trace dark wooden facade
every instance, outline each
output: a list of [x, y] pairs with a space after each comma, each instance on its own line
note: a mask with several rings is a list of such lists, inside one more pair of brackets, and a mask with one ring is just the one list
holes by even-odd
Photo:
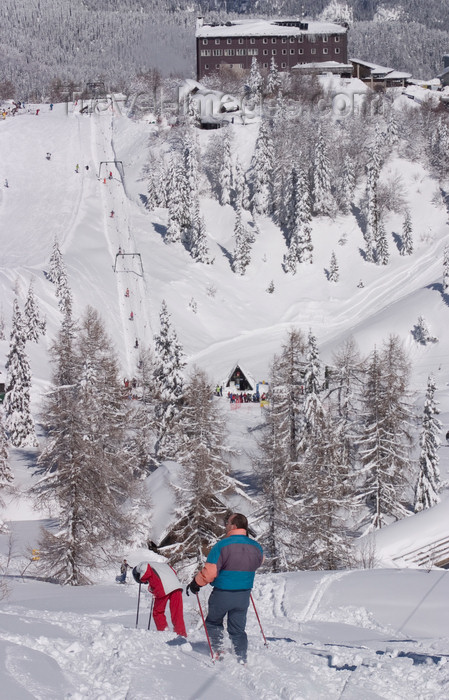
[[238, 24], [233, 34], [233, 26], [199, 27], [197, 31], [196, 43], [197, 55], [197, 79], [200, 80], [204, 77], [218, 71], [224, 66], [246, 70], [250, 69], [253, 57], [255, 57], [261, 70], [269, 70], [273, 57], [279, 71], [290, 71], [292, 67], [301, 64], [315, 63], [331, 61], [347, 64], [347, 31], [338, 25], [322, 25], [318, 23], [311, 24], [303, 23], [304, 28], [283, 26], [266, 21], [264, 32], [260, 34], [260, 24], [258, 35], [251, 33], [252, 23], [248, 22], [247, 35], [244, 31], [244, 25]]

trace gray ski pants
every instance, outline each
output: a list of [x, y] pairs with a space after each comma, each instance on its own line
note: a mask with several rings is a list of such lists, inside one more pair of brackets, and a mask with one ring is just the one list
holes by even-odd
[[206, 619], [206, 625], [213, 650], [217, 651], [222, 648], [223, 638], [223, 620], [227, 613], [227, 630], [231, 639], [237, 657], [246, 663], [248, 641], [245, 630], [248, 606], [249, 606], [251, 590], [223, 590], [215, 588], [210, 596], [208, 603], [208, 613]]

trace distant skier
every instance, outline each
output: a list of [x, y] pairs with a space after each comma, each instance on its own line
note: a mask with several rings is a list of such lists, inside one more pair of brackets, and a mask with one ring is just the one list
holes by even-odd
[[79, 171], [79, 164], [77, 163], [75, 167], [75, 172], [78, 173]]
[[112, 180], [113, 175], [111, 170], [109, 173], [109, 180]]
[[4, 185], [7, 189], [9, 186], [8, 179], [5, 179], [4, 184]]
[[183, 637], [187, 637], [183, 614], [182, 585], [175, 572], [167, 563], [161, 562], [148, 562], [143, 561], [132, 570], [133, 576], [137, 583], [148, 583], [148, 588], [154, 596], [154, 600], [153, 617], [158, 631], [163, 631], [168, 629], [167, 620], [165, 614], [167, 602], [169, 602], [171, 617], [175, 633]]
[[137, 338], [136, 338], [134, 347], [137, 349], [139, 347], [139, 343]]
[[110, 217], [113, 218], [114, 216], [114, 210], [111, 210]]
[[53, 105], [54, 107], [53, 103], [52, 104], [51, 102], [49, 107], [51, 112], [53, 109]]
[[40, 109], [36, 109], [36, 116], [38, 116], [40, 111]]
[[89, 171], [89, 165], [86, 165], [85, 167], [86, 171]]
[[129, 320], [133, 321], [134, 319], [134, 315], [132, 310], [130, 313], [130, 315]]
[[51, 159], [51, 154], [52, 153], [48, 152], [46, 154], [46, 159], [49, 160]]
[[132, 567], [128, 564], [126, 559], [124, 559], [121, 565], [120, 570], [120, 576], [117, 576], [116, 579], [117, 582], [123, 584], [126, 582], [127, 571], [128, 569], [132, 569]]

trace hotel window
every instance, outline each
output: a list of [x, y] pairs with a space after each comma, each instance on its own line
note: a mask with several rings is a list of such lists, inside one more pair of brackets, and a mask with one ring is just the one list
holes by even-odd
[[205, 70], [209, 69], [209, 64], [205, 64], [204, 66]]
[[298, 54], [301, 55], [305, 52], [304, 51], [301, 47], [299, 50], [298, 48]]
[[339, 49], [338, 47], [334, 49], [334, 53], [337, 54], [341, 53], [340, 52], [340, 47]]
[[250, 43], [253, 44], [255, 43], [255, 38], [250, 38]]
[[258, 49], [256, 48], [249, 48], [248, 51], [248, 55], [251, 56], [257, 56], [258, 54]]
[[291, 48], [290, 50], [290, 54], [292, 55], [295, 54], [295, 49]]
[[266, 44], [268, 43], [268, 38], [263, 38], [263, 43]]
[[224, 55], [227, 56], [234, 56], [235, 54], [235, 50], [233, 49], [225, 49], [224, 51]]
[[335, 42], [339, 42], [340, 38], [337, 34], [334, 38]]
[[263, 55], [268, 55], [268, 49], [263, 49]]
[[323, 55], [329, 54], [328, 53], [328, 48], [323, 48]]
[[299, 43], [303, 43], [304, 39], [304, 35], [299, 35], [298, 37], [298, 41]]
[[322, 38], [323, 43], [327, 43], [328, 41], [328, 37], [327, 35], [323, 35]]
[[272, 49], [272, 55], [276, 55], [277, 51], [276, 49]]
[[286, 37], [282, 37], [281, 42], [283, 43], [287, 43], [287, 39]]
[[275, 44], [276, 42], [277, 44], [277, 39], [273, 37], [271, 40], [271, 43]]
[[232, 39], [228, 38], [226, 41], [228, 45], [231, 44], [232, 44]]
[[239, 56], [245, 56], [246, 54], [246, 49], [238, 48], [236, 50], [236, 55]]
[[310, 35], [309, 38], [309, 42], [312, 43], [316, 43], [316, 36], [314, 35]]
[[212, 53], [213, 56], [222, 56], [223, 54], [223, 50], [219, 49], [214, 49]]
[[243, 38], [239, 38], [238, 41], [239, 44], [243, 44], [244, 43], [244, 39]]
[[220, 44], [220, 39], [215, 39], [215, 44], [218, 45]]
[[312, 48], [311, 51], [311, 53], [312, 55], [316, 54], [317, 50], [316, 52], [316, 48]]
[[268, 63], [263, 63], [263, 68], [268, 68]]
[[294, 37], [290, 37], [289, 39], [290, 43], [294, 43], [295, 39]]
[[205, 50], [201, 50], [201, 56], [210, 56], [211, 54], [211, 50], [207, 49]]
[[282, 49], [282, 55], [286, 55], [287, 53], [287, 49]]
[[286, 64], [287, 65], [284, 61], [282, 64], [281, 62], [281, 68], [286, 68]]
[[202, 41], [203, 45], [207, 45], [208, 43], [208, 39], [203, 39]]

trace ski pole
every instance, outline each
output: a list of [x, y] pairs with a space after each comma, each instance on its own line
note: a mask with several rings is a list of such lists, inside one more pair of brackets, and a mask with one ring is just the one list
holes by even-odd
[[137, 629], [138, 625], [139, 611], [140, 603], [141, 587], [141, 583], [139, 583], [139, 589], [138, 598], [137, 609], [136, 620], [136, 624], [135, 626]]
[[200, 612], [205, 632], [209, 646], [212, 660], [213, 662], [215, 661], [209, 635], [207, 629], [203, 613], [202, 608], [199, 597], [199, 596], [198, 592], [196, 595]]
[[148, 623], [148, 625], [147, 629], [150, 630], [151, 620], [153, 611], [154, 601], [154, 596], [152, 596], [150, 612]]
[[260, 628], [264, 641], [264, 645], [268, 647], [268, 643], [265, 636], [256, 607], [254, 601], [252, 594], [250, 594], [251, 601], [257, 618]]

